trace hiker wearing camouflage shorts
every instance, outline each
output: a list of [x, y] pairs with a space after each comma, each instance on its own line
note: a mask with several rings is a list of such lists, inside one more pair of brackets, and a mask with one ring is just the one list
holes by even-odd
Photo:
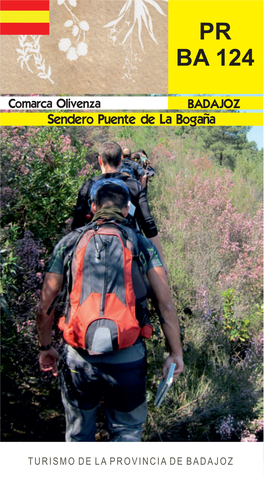
[[[47, 310], [62, 288], [65, 264], [65, 260], [76, 246], [76, 238], [79, 234], [79, 253], [76, 248], [77, 263], [73, 268], [77, 276], [71, 280], [72, 286], [68, 310], [71, 317], [69, 322], [66, 315], [62, 321], [64, 344], [60, 364], [60, 375], [62, 398], [65, 410], [66, 422], [66, 441], [94, 441], [96, 430], [96, 415], [98, 406], [103, 397], [110, 437], [110, 441], [141, 441], [142, 428], [147, 416], [146, 387], [146, 349], [143, 337], [149, 337], [149, 325], [142, 279], [147, 279], [158, 304], [161, 314], [161, 326], [167, 340], [170, 352], [164, 363], [162, 373], [165, 378], [172, 363], [176, 364], [174, 379], [184, 370], [178, 320], [172, 302], [164, 268], [161, 263], [157, 249], [149, 240], [131, 228], [127, 220], [129, 195], [127, 189], [117, 184], [105, 184], [98, 188], [92, 207], [94, 216], [92, 226], [86, 226], [72, 232], [61, 240], [55, 248], [44, 281], [38, 311], [38, 328], [40, 353], [39, 360], [41, 371], [51, 371], [55, 377], [58, 373], [57, 364], [59, 355], [51, 342], [51, 335], [54, 316], [54, 308], [48, 316]], [[106, 248], [109, 254], [115, 254], [116, 247], [110, 246], [124, 240], [124, 248], [129, 241], [132, 253], [127, 253], [134, 265], [130, 269], [129, 287], [126, 281], [122, 293], [122, 277], [129, 277], [129, 269], [120, 275], [117, 269], [124, 267], [117, 257], [106, 261]], [[121, 332], [112, 336], [112, 324], [108, 327], [107, 321], [111, 322], [111, 310], [113, 318], [122, 329], [122, 320], [115, 318], [114, 313], [119, 306], [123, 316], [132, 314], [137, 320], [131, 319], [127, 338], [120, 342]], [[88, 319], [98, 294], [101, 312], [93, 323], [97, 326], [83, 346], [84, 337], [82, 321]], [[78, 268], [88, 255], [93, 262], [93, 266], [83, 266], [78, 273]], [[108, 277], [106, 286], [96, 288], [100, 278]], [[85, 251], [87, 229], [89, 237], [89, 252]], [[85, 300], [91, 301], [89, 307], [85, 313]], [[82, 273], [86, 278], [82, 284], [80, 280]], [[110, 313], [104, 315], [104, 310], [107, 306]], [[79, 321], [77, 327], [74, 321], [77, 316]], [[137, 269], [135, 261], [140, 257]], [[136, 269], [138, 278], [133, 278]], [[113, 232], [112, 228], [117, 228], [118, 232]], [[121, 333], [126, 334], [126, 326]], [[126, 300], [121, 298], [125, 292]], [[116, 305], [111, 309], [112, 302]], [[81, 307], [84, 312], [78, 312]]]

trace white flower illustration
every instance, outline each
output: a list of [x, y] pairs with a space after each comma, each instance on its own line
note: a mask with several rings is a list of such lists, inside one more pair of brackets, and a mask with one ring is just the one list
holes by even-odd
[[89, 31], [89, 26], [88, 22], [83, 20], [81, 21], [76, 17], [72, 11], [69, 6], [73, 7], [77, 7], [77, 0], [57, 0], [58, 5], [63, 5], [71, 15], [71, 19], [67, 20], [64, 24], [65, 28], [70, 28], [73, 39], [67, 38], [62, 38], [58, 44], [60, 51], [66, 52], [66, 58], [71, 61], [74, 61], [78, 59], [78, 57], [86, 55], [88, 51], [88, 47], [85, 41], [85, 32]]
[[31, 39], [31, 41], [28, 40], [28, 35], [20, 35], [18, 37], [20, 48], [16, 49], [16, 51], [21, 54], [16, 61], [19, 62], [22, 69], [25, 64], [29, 71], [33, 73], [29, 65], [29, 61], [31, 57], [33, 57], [35, 64], [36, 69], [39, 70], [38, 77], [44, 79], [48, 79], [53, 85], [54, 83], [51, 78], [51, 67], [49, 66], [46, 72], [45, 60], [42, 56], [40, 52], [40, 41], [41, 35], [37, 35], [29, 36]]
[[[161, 1], [168, 2], [168, 0], [124, 0], [124, 4], [119, 13], [117, 18], [103, 26], [110, 29], [109, 37], [113, 42], [113, 46], [121, 46], [125, 52], [125, 59], [123, 67], [124, 72], [123, 78], [134, 81], [133, 76], [133, 72], [141, 61], [134, 49], [134, 45], [133, 41], [138, 40], [142, 51], [144, 51], [142, 36], [142, 28], [145, 27], [151, 38], [156, 43], [158, 43], [154, 34], [152, 18], [149, 9], [153, 8], [161, 15], [165, 15], [159, 4]], [[79, 58], [87, 55], [88, 49], [86, 35], [89, 30], [89, 23], [85, 20], [80, 20], [73, 12], [71, 8], [77, 6], [77, 0], [57, 0], [57, 4], [64, 7], [71, 16], [64, 22], [64, 26], [67, 30], [69, 34], [59, 40], [58, 46], [60, 51], [65, 53], [68, 61], [75, 61]], [[20, 48], [16, 50], [19, 54], [18, 61], [23, 70], [24, 64], [30, 72], [33, 73], [29, 63], [30, 59], [34, 59], [36, 69], [38, 70], [38, 78], [47, 79], [52, 83], [54, 83], [51, 77], [51, 66], [46, 67], [45, 62], [40, 52], [40, 35], [27, 36], [26, 34], [18, 36]]]
[[81, 42], [77, 45], [76, 52], [78, 56], [85, 56], [87, 54], [88, 50], [87, 44], [83, 42]]
[[[126, 78], [133, 81], [133, 70], [138, 68], [135, 63], [142, 60], [138, 59], [138, 55], [133, 52], [133, 35], [138, 34], [137, 35], [142, 51], [144, 51], [144, 48], [142, 38], [142, 26], [144, 24], [152, 40], [156, 43], [158, 43], [154, 35], [152, 19], [149, 10], [149, 6], [154, 7], [161, 15], [165, 15], [158, 3], [154, 0], [126, 0], [125, 3], [121, 9], [117, 18], [103, 27], [110, 28], [109, 38], [112, 39], [114, 46], [121, 45], [124, 49], [126, 54], [125, 63], [123, 67], [125, 70], [123, 78]], [[169, 0], [158, 0], [167, 2]]]
[[88, 31], [89, 30], [89, 26], [88, 22], [84, 21], [81, 21], [79, 24], [80, 28], [84, 31]]
[[[77, 3], [77, 1], [75, 0], [68, 0], [68, 2], [71, 6], [75, 7]], [[60, 5], [64, 4], [66, 0], [58, 0], [58, 4]]]
[[59, 49], [64, 52], [67, 52], [71, 46], [71, 40], [68, 38], [62, 38], [59, 43]]
[[78, 59], [78, 55], [76, 53], [76, 48], [74, 47], [70, 47], [68, 51], [67, 52], [66, 57], [67, 59], [73, 61], [71, 60], [76, 60]]

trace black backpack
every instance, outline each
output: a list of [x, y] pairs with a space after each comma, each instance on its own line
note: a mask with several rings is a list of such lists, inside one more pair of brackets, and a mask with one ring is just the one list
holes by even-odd
[[122, 162], [121, 166], [118, 169], [118, 171], [124, 174], [126, 174], [131, 177], [135, 179], [136, 179], [136, 174], [134, 166], [133, 168], [133, 163], [131, 160], [123, 159]]

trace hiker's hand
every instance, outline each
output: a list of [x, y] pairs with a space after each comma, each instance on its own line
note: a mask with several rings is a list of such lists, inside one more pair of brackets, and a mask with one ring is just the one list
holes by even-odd
[[164, 379], [167, 375], [171, 364], [175, 362], [176, 366], [173, 377], [174, 379], [178, 377], [183, 371], [184, 367], [184, 363], [182, 358], [183, 357], [179, 356], [168, 355], [168, 356], [163, 366], [163, 377]]
[[46, 372], [52, 372], [53, 376], [57, 376], [58, 375], [58, 371], [57, 364], [59, 357], [59, 355], [57, 351], [54, 347], [52, 347], [47, 351], [40, 351], [39, 358], [39, 362], [41, 371]]

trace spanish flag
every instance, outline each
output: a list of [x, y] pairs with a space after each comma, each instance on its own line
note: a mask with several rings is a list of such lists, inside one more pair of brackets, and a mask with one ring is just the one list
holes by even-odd
[[0, 35], [49, 35], [49, 0], [0, 0]]

